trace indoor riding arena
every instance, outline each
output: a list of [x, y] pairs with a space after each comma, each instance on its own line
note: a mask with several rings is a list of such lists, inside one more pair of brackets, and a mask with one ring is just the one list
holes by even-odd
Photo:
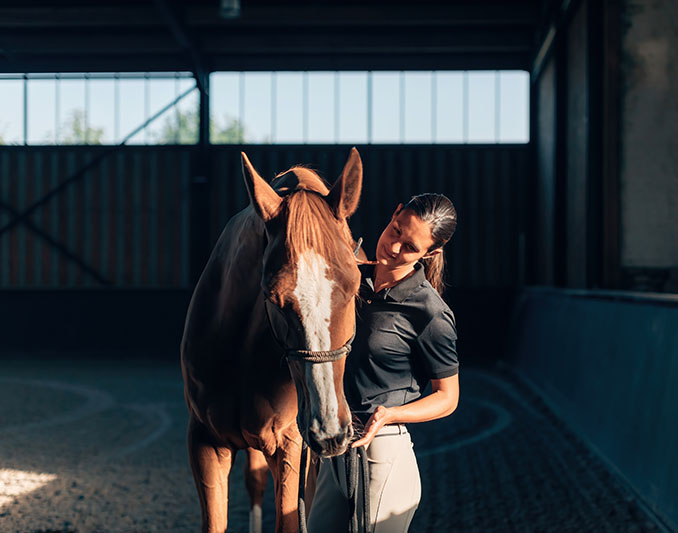
[[[201, 505], [186, 446], [189, 417], [181, 360], [182, 335], [194, 288], [227, 221], [251, 203], [245, 160], [267, 181], [297, 164], [315, 170], [332, 186], [356, 147], [362, 164], [362, 189], [357, 210], [348, 220], [352, 235], [370, 258], [397, 205], [422, 192], [443, 193], [453, 201], [459, 222], [446, 251], [446, 300], [456, 319], [460, 390], [458, 407], [448, 418], [409, 425], [423, 489], [410, 532], [678, 532], [678, 55], [678, 4], [673, 0], [289, 0], [10, 0], [0, 3], [0, 531], [10, 533], [201, 532]], [[245, 450], [236, 453], [223, 503], [230, 532], [259, 531], [245, 486]], [[261, 511], [261, 532], [276, 531], [274, 483], [270, 473]], [[247, 282], [261, 283], [262, 263], [238, 260]], [[283, 348], [273, 354], [293, 396], [295, 389]], [[247, 323], [248, 309], [225, 297], [218, 305]], [[238, 383], [237, 366], [229, 376], [212, 375], [218, 386]]]

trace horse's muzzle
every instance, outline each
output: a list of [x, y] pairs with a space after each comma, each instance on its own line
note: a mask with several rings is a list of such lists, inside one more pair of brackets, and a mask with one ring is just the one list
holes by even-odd
[[353, 436], [353, 429], [351, 424], [342, 428], [339, 434], [332, 436], [328, 436], [319, 432], [309, 429], [307, 433], [307, 442], [310, 448], [317, 454], [323, 457], [329, 457], [343, 454], [347, 450]]

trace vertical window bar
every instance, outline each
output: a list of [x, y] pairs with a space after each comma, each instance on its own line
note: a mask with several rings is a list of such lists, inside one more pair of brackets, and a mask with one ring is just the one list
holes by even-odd
[[373, 139], [373, 80], [372, 71], [368, 71], [367, 74], [367, 140], [368, 144], [371, 144]]
[[431, 103], [431, 142], [436, 145], [437, 142], [437, 75], [436, 71], [431, 71]]
[[89, 81], [89, 73], [85, 73], [84, 78], [85, 99], [84, 106], [85, 106], [83, 119], [84, 125], [84, 144], [89, 144], [89, 110], [90, 106]]
[[54, 118], [55, 122], [54, 129], [54, 143], [59, 145], [60, 139], [60, 74], [56, 72], [55, 77], [55, 113]]
[[[144, 72], [144, 121], [147, 122], [149, 118], [150, 106], [150, 76], [148, 72]], [[147, 144], [149, 143], [148, 132], [148, 126], [144, 126], [144, 143]]]
[[495, 110], [494, 139], [495, 143], [500, 143], [500, 116], [501, 94], [501, 80], [499, 71], [495, 71]]
[[405, 72], [400, 70], [400, 76], [399, 99], [400, 99], [399, 106], [400, 115], [399, 122], [399, 130], [400, 144], [404, 143], [405, 135], [405, 115], [406, 97], [405, 93], [406, 89], [405, 84]]
[[271, 126], [270, 143], [275, 143], [277, 138], [277, 123], [276, 119], [277, 111], [277, 73], [272, 71], [271, 76]]
[[[179, 108], [179, 103], [175, 103], [174, 108], [175, 123], [174, 144], [180, 144], [180, 134], [181, 120]], [[179, 72], [175, 72], [175, 99], [179, 97], [180, 91], [180, 76]]]
[[239, 115], [240, 125], [243, 131], [245, 131], [245, 83], [244, 74], [241, 70], [239, 73]]
[[463, 118], [462, 125], [463, 123], [462, 140], [464, 144], [468, 143], [468, 123], [469, 119], [468, 112], [468, 99], [469, 73], [465, 70], [463, 73], [462, 100]]
[[303, 112], [302, 119], [303, 121], [302, 126], [302, 130], [303, 144], [308, 144], [308, 135], [309, 119], [308, 115], [309, 107], [309, 86], [308, 71], [304, 71], [302, 79], [302, 95], [303, 101], [302, 106]]
[[116, 145], [119, 141], [120, 137], [120, 114], [119, 103], [120, 105], [119, 91], [120, 73], [116, 72], [114, 75], [114, 135]]
[[340, 89], [340, 83], [339, 72], [335, 70], [334, 91], [334, 95], [335, 103], [334, 110], [335, 118], [334, 125], [335, 123], [334, 142], [337, 145], [339, 141], [340, 121], [340, 99], [339, 95]]
[[28, 77], [25, 72], [23, 75], [23, 137], [23, 144], [27, 146], [28, 132]]

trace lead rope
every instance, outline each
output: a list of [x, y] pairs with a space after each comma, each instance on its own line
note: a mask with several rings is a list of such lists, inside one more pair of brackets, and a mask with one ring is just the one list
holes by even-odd
[[300, 471], [299, 486], [298, 516], [299, 522], [299, 533], [307, 533], [305, 502], [305, 492], [306, 470], [308, 454], [308, 446], [306, 442], [302, 440], [302, 447]]
[[[370, 521], [369, 478], [369, 467], [365, 447], [358, 448], [349, 448], [345, 454], [345, 470], [349, 509], [349, 533], [370, 533]], [[305, 482], [308, 457], [308, 445], [303, 441], [302, 446], [299, 485], [298, 516], [300, 533], [307, 533], [305, 501]], [[362, 516], [358, 512], [358, 490], [361, 486]]]
[[[349, 498], [350, 524], [349, 532], [352, 533], [369, 533], [370, 529], [369, 473], [369, 469], [365, 447], [361, 447], [355, 448], [349, 448], [345, 455], [347, 490]], [[358, 487], [362, 488], [361, 495], [363, 513], [359, 517], [358, 508]]]

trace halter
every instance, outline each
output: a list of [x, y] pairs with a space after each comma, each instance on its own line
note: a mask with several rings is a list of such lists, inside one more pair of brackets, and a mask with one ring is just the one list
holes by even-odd
[[352, 344], [355, 337], [355, 326], [351, 337], [346, 343], [337, 349], [329, 350], [312, 350], [287, 348], [283, 340], [278, 337], [271, 315], [271, 307], [279, 313], [279, 308], [266, 297], [265, 304], [266, 315], [269, 327], [276, 342], [283, 351], [287, 360], [296, 360], [314, 364], [337, 361], [350, 353]]
[[[273, 307], [277, 310], [280, 309], [272, 303], [270, 299], [266, 296], [265, 305], [266, 315], [269, 327], [277, 344], [284, 352], [287, 360], [296, 360], [314, 364], [320, 363], [333, 362], [338, 360], [346, 356], [350, 353], [352, 345], [356, 333], [355, 324], [352, 336], [344, 345], [339, 348], [333, 350], [313, 351], [315, 350], [295, 349], [287, 348], [284, 343], [278, 336], [274, 327], [270, 308]], [[357, 242], [353, 252], [357, 264], [364, 264], [356, 258], [363, 240], [362, 236]]]
[[310, 363], [319, 363], [332, 362], [340, 359], [350, 353], [352, 343], [355, 337], [355, 328], [351, 337], [344, 345], [337, 349], [323, 351], [299, 350], [287, 349], [285, 354], [288, 360], [299, 360]]

